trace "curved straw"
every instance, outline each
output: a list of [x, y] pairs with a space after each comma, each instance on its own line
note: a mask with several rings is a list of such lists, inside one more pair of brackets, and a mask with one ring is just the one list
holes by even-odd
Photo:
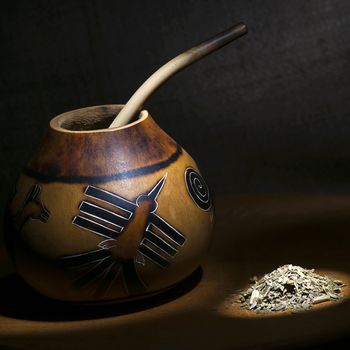
[[109, 127], [110, 128], [120, 127], [129, 123], [137, 112], [141, 109], [145, 101], [165, 82], [172, 76], [189, 65], [195, 62], [247, 33], [247, 27], [243, 22], [236, 25], [195, 46], [175, 57], [160, 68], [147, 79], [132, 96], [124, 107], [116, 117]]

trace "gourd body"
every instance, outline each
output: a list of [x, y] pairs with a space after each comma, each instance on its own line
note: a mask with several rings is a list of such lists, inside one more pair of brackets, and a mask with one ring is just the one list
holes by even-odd
[[200, 264], [210, 242], [213, 219], [213, 208], [209, 190], [194, 161], [185, 151], [156, 124], [147, 111], [142, 111], [138, 120], [122, 128], [108, 129], [109, 124], [122, 105], [104, 105], [71, 111], [54, 118], [40, 148], [27, 165], [18, 180], [14, 194], [8, 205], [6, 238], [9, 252], [21, 277], [40, 293], [55, 299], [77, 302], [110, 302], [142, 297], [159, 292], [176, 284], [192, 273]]

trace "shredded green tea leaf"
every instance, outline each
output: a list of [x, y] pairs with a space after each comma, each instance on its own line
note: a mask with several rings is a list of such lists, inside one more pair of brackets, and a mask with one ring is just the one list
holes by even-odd
[[313, 305], [328, 301], [335, 301], [342, 298], [341, 289], [345, 284], [341, 281], [328, 276], [322, 276], [315, 273], [313, 269], [305, 269], [299, 266], [288, 264], [278, 268], [260, 279], [253, 277], [251, 287], [240, 292], [236, 301], [241, 304], [243, 308], [258, 311], [265, 311], [269, 312], [289, 310], [290, 311], [300, 311], [308, 309]]

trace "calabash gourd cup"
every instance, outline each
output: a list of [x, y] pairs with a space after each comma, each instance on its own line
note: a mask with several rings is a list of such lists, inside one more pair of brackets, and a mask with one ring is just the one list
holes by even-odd
[[157, 125], [147, 111], [142, 111], [138, 120], [124, 127], [108, 130], [111, 120], [122, 107], [117, 105], [108, 105], [80, 109], [62, 114], [51, 121], [49, 130], [40, 149], [31, 160], [18, 181], [16, 193], [10, 205], [10, 211], [16, 230], [12, 232], [12, 247], [18, 273], [31, 285], [40, 292], [53, 298], [75, 301], [90, 301], [113, 299], [120, 299], [161, 290], [183, 279], [197, 267], [208, 246], [213, 217], [210, 193], [193, 159]]
[[[58, 300], [89, 303], [119, 301], [142, 297], [162, 291], [180, 282], [198, 267], [210, 243], [213, 220], [213, 205], [209, 189], [196, 164], [186, 151], [161, 129], [145, 109], [136, 113], [137, 117], [131, 123], [129, 118], [116, 128], [109, 128], [114, 117], [127, 109], [128, 105], [107, 105], [83, 108], [64, 113], [51, 120], [49, 129], [39, 149], [29, 162], [20, 176], [8, 208], [6, 237], [9, 251], [19, 275], [30, 285], [42, 294]], [[135, 115], [135, 109], [129, 114]]]

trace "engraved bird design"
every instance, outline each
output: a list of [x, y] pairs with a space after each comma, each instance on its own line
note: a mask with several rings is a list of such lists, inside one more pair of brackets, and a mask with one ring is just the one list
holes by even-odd
[[50, 214], [48, 210], [43, 204], [40, 199], [41, 188], [38, 184], [34, 184], [31, 188], [21, 208], [17, 212], [14, 217], [14, 224], [16, 229], [20, 232], [26, 222], [30, 219], [37, 219], [45, 223], [49, 218]]
[[135, 294], [145, 291], [147, 287], [139, 275], [136, 266], [145, 264], [146, 260], [162, 268], [167, 267], [180, 248], [185, 242], [185, 236], [156, 213], [158, 206], [157, 199], [166, 181], [167, 173], [148, 191], [138, 196], [134, 202], [130, 201], [111, 192], [89, 185], [85, 190], [86, 196], [118, 208], [118, 212], [113, 211], [85, 200], [81, 202], [79, 209], [82, 214], [74, 217], [72, 223], [92, 233], [105, 238], [98, 245], [96, 250], [60, 257], [59, 264], [64, 267], [75, 270], [78, 276], [73, 284], [78, 288], [82, 288], [97, 282], [97, 288], [95, 288], [94, 296], [99, 296], [107, 294], [116, 278], [121, 275], [125, 286], [129, 294]]

